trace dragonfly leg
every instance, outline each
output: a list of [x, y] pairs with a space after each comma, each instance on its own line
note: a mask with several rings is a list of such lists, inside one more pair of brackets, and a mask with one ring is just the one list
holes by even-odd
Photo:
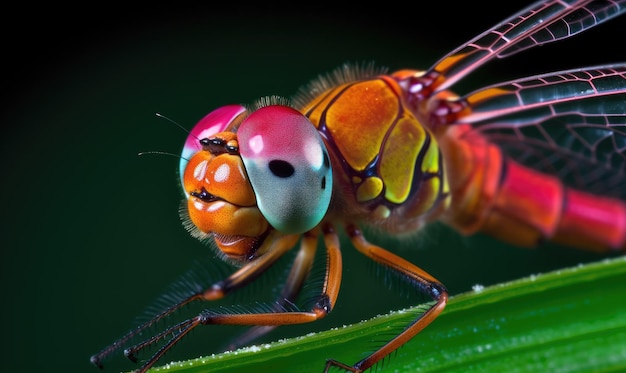
[[328, 359], [325, 369], [325, 373], [333, 366], [352, 372], [359, 373], [369, 369], [386, 356], [407, 342], [428, 325], [442, 312], [447, 302], [448, 297], [447, 290], [439, 281], [418, 267], [396, 255], [367, 241], [360, 230], [354, 226], [348, 226], [347, 231], [353, 244], [357, 250], [373, 260], [403, 275], [412, 285], [432, 298], [435, 302], [403, 331], [372, 354], [351, 366], [332, 359]]
[[[222, 298], [229, 293], [248, 284], [259, 276], [283, 255], [292, 248], [298, 239], [297, 235], [272, 237], [268, 241], [271, 246], [267, 253], [256, 260], [245, 265], [231, 275], [206, 289], [193, 294], [183, 299], [144, 323], [133, 329], [110, 345], [91, 357], [90, 361], [99, 368], [103, 368], [103, 360], [112, 354], [128, 345], [130, 341], [161, 320], [167, 317], [185, 305], [199, 300], [210, 301]], [[131, 360], [135, 361], [135, 353], [145, 347], [158, 342], [167, 336], [169, 332], [165, 331], [160, 333], [137, 345], [125, 351], [125, 355]]]
[[[299, 251], [292, 265], [284, 286], [281, 292], [272, 308], [275, 312], [279, 312], [284, 309], [289, 304], [293, 304], [300, 293], [304, 282], [311, 270], [316, 252], [318, 239], [318, 235], [311, 232], [307, 232], [303, 236]], [[266, 334], [273, 330], [278, 326], [255, 326], [233, 340], [229, 345], [227, 350], [232, 350], [244, 346]]]
[[[226, 325], [234, 325], [275, 326], [308, 323], [325, 317], [335, 305], [340, 287], [342, 274], [342, 260], [338, 235], [331, 226], [326, 226], [323, 233], [327, 256], [325, 280], [319, 298], [309, 311], [288, 311], [282, 309], [276, 312], [251, 313], [243, 314], [225, 314], [205, 311], [192, 320], [198, 320], [201, 325], [217, 324]], [[313, 236], [305, 235], [303, 242], [304, 250], [300, 252], [301, 258], [296, 259], [295, 265], [290, 274], [289, 278], [301, 283], [307, 275], [298, 271], [307, 270], [311, 268], [313, 258], [316, 241]], [[287, 295], [287, 299], [295, 297], [301, 288], [301, 284], [287, 285], [283, 291]]]
[[[125, 354], [133, 361], [138, 352], [168, 337], [171, 338], [148, 360], [136, 373], [142, 373], [146, 371], [191, 330], [200, 325], [226, 325], [275, 326], [308, 323], [324, 317], [332, 310], [337, 298], [341, 280], [341, 257], [339, 239], [331, 227], [324, 230], [324, 241], [326, 245], [327, 253], [326, 275], [322, 291], [318, 300], [309, 311], [291, 310], [287, 307], [283, 307], [278, 311], [271, 310], [259, 313], [229, 313], [222, 310], [205, 310], [195, 317], [188, 319], [161, 332], [149, 339], [125, 350]], [[310, 266], [303, 260], [299, 268], [305, 269]], [[248, 283], [245, 277], [236, 283]], [[311, 246], [313, 241], [306, 241], [305, 246]], [[291, 290], [288, 286], [286, 291], [297, 292], [295, 287]], [[305, 278], [301, 274], [297, 274], [296, 278]], [[249, 266], [245, 266], [240, 271], [244, 270]], [[310, 256], [307, 252], [306, 257]]]

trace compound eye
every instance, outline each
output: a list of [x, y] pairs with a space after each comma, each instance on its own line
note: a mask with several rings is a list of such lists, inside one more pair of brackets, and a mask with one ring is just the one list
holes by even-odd
[[260, 108], [249, 115], [242, 123], [237, 132], [240, 153], [255, 194], [259, 210], [272, 226], [281, 232], [293, 234], [306, 232], [319, 224], [326, 213], [330, 204], [332, 188], [332, 172], [328, 152], [319, 133], [309, 119], [295, 109], [280, 105], [271, 105]]
[[205, 116], [193, 127], [185, 141], [180, 160], [179, 167], [181, 181], [181, 185], [184, 185], [183, 176], [190, 158], [196, 153], [202, 150], [202, 146], [199, 141], [208, 138], [217, 133], [222, 132], [240, 115], [246, 112], [245, 106], [240, 105], [227, 105], [216, 109]]

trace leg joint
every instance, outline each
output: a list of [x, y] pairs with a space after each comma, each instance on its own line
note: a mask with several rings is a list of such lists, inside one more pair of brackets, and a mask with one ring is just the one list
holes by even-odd
[[312, 311], [316, 314], [317, 318], [322, 318], [332, 311], [332, 305], [329, 296], [325, 294], [320, 297], [320, 298], [316, 303], [313, 308]]

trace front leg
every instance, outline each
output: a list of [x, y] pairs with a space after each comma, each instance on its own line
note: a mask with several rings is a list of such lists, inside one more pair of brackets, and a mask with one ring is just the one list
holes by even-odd
[[[269, 312], [255, 313], [232, 313], [226, 312], [222, 309], [216, 310], [205, 310], [195, 317], [186, 320], [165, 330], [150, 338], [125, 350], [125, 354], [132, 360], [136, 360], [136, 354], [147, 347], [152, 346], [169, 337], [166, 343], [144, 363], [142, 367], [135, 372], [144, 373], [152, 366], [170, 349], [188, 333], [196, 327], [202, 325], [226, 325], [275, 326], [308, 323], [325, 317], [335, 305], [340, 287], [342, 264], [339, 240], [331, 226], [324, 229], [324, 238], [327, 254], [326, 273], [323, 288], [317, 302], [307, 312], [296, 309], [276, 309]], [[247, 265], [236, 273], [257, 273], [255, 272], [247, 272]], [[219, 292], [209, 292], [209, 294], [219, 294]], [[297, 268], [306, 268], [306, 265]], [[242, 283], [247, 281], [237, 282]]]
[[[319, 237], [316, 232], [311, 231], [304, 234], [302, 238], [299, 251], [295, 258], [281, 292], [276, 299], [275, 303], [271, 305], [273, 312], [280, 312], [288, 308], [295, 302], [301, 291], [304, 283], [310, 272], [313, 265]], [[275, 329], [276, 325], [263, 325], [253, 327], [229, 343], [227, 350], [233, 350], [246, 345]]]
[[[207, 289], [193, 294], [181, 300], [132, 330], [122, 337], [92, 356], [90, 361], [99, 368], [103, 368], [103, 360], [115, 352], [126, 347], [131, 340], [161, 320], [166, 318], [185, 305], [199, 300], [208, 301], [220, 299], [229, 293], [246, 285], [258, 277], [295, 245], [299, 237], [298, 235], [284, 236], [274, 230], [263, 245], [268, 245], [266, 254], [248, 263], [228, 277], [214, 284]], [[154, 336], [140, 344], [125, 350], [125, 354], [130, 360], [135, 360], [135, 352], [141, 348], [144, 344], [151, 345], [161, 340], [169, 334], [167, 330]]]

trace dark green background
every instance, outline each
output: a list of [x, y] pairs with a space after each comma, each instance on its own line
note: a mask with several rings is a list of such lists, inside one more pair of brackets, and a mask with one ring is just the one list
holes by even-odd
[[[165, 156], [136, 156], [141, 151], [179, 152], [186, 134], [171, 123], [154, 116], [158, 112], [189, 128], [208, 111], [228, 103], [249, 103], [264, 95], [292, 95], [300, 86], [346, 62], [372, 61], [392, 68], [426, 68], [446, 52], [519, 8], [513, 2], [488, 11], [485, 4], [448, 5], [434, 4], [395, 8], [381, 3], [377, 9], [356, 9], [338, 14], [335, 8], [265, 10], [261, 9], [168, 8], [30, 9], [14, 14], [20, 27], [3, 30], [5, 58], [2, 120], [2, 196], [0, 208], [4, 216], [1, 227], [4, 339], [2, 371], [98, 371], [89, 364], [89, 356], [121, 335], [155, 298], [197, 258], [213, 254], [206, 247], [190, 237], [181, 225], [177, 213], [180, 200], [176, 158]], [[604, 257], [551, 247], [537, 251], [509, 247], [484, 237], [464, 239], [437, 228], [399, 252], [443, 281], [453, 294], [469, 290], [474, 283], [489, 284]], [[623, 19], [561, 44], [544, 48], [479, 71], [474, 85], [563, 68], [626, 60], [623, 47], [615, 45], [624, 33]], [[376, 287], [363, 260], [348, 247], [345, 251], [345, 282], [336, 310], [325, 320], [302, 328], [290, 327], [275, 332], [270, 339], [351, 323], [402, 305], [384, 286]], [[163, 362], [211, 353], [222, 339], [207, 327], [166, 357]], [[117, 357], [108, 364], [109, 372], [133, 367]], [[616, 48], [605, 48], [605, 39]]]

